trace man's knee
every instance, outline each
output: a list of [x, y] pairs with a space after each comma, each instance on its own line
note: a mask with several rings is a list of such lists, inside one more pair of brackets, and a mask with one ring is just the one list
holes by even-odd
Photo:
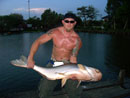
[[55, 88], [58, 83], [59, 82], [45, 79], [41, 79], [39, 86], [39, 97], [42, 98], [47, 98], [51, 95], [52, 95], [53, 92]]

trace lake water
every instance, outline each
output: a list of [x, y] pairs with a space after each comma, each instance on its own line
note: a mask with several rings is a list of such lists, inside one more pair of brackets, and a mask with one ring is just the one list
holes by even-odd
[[[79, 52], [78, 58], [78, 62], [85, 65], [97, 68], [103, 73], [103, 77], [102, 81], [107, 80], [118, 78], [118, 75], [120, 68], [126, 68], [129, 72], [128, 67], [130, 64], [129, 60], [130, 56], [130, 37], [118, 36], [103, 34], [95, 34], [83, 33], [79, 33], [80, 36], [83, 43], [83, 45], [80, 51]], [[5, 36], [0, 36], [0, 94], [3, 93], [13, 92], [30, 90], [35, 89], [38, 87], [41, 76], [36, 72], [30, 69], [26, 69], [13, 66], [10, 63], [11, 60], [17, 59], [22, 55], [28, 56], [30, 49], [31, 46], [33, 42], [37, 38], [44, 33], [42, 32], [40, 33], [29, 33], [17, 34]], [[49, 42], [41, 46], [40, 47], [35, 56], [35, 61], [37, 65], [41, 66], [45, 66], [47, 62], [50, 58], [51, 57], [52, 41], [49, 41]]]

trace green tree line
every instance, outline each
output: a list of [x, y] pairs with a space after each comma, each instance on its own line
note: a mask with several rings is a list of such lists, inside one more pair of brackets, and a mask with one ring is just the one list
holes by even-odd
[[6, 32], [12, 30], [10, 29], [21, 28], [22, 27], [24, 23], [23, 16], [19, 14], [14, 14], [16, 13], [8, 15], [2, 16], [0, 16], [0, 32]]
[[[0, 33], [7, 32], [11, 32], [23, 30], [41, 30], [45, 31], [47, 30], [61, 25], [61, 20], [62, 20], [64, 15], [62, 14], [58, 14], [57, 12], [50, 10], [52, 9], [48, 9], [43, 12], [45, 13], [42, 13], [41, 18], [39, 18], [35, 16], [30, 18], [26, 20], [24, 20], [22, 15], [17, 13], [9, 14], [11, 15], [0, 16]], [[77, 8], [77, 12], [78, 11], [76, 15], [77, 17], [77, 23], [78, 21], [77, 27], [76, 25], [77, 30], [81, 30], [84, 29], [84, 30], [88, 29], [88, 25], [94, 25], [96, 20], [96, 18], [98, 15], [98, 11], [92, 6], [83, 6], [79, 8]], [[68, 11], [71, 13], [74, 13], [70, 11]], [[98, 24], [98, 21], [95, 23]], [[87, 22], [88, 21], [90, 22]]]

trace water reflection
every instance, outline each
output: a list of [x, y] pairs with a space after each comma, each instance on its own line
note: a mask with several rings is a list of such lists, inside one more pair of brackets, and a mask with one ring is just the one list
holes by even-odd
[[30, 39], [31, 39], [31, 33], [27, 33], [26, 35], [24, 34], [22, 35], [23, 37], [22, 36], [23, 40], [23, 49], [25, 54], [28, 54], [29, 53], [29, 49], [30, 49], [32, 43]]
[[126, 69], [127, 74], [125, 75], [130, 76], [130, 65], [129, 67], [130, 63], [129, 61], [130, 55], [130, 47], [129, 42], [130, 44], [130, 39], [129, 37], [125, 37], [117, 36], [118, 37], [113, 36], [111, 40], [109, 45], [110, 49], [107, 51], [106, 64], [106, 65], [110, 65], [121, 68], [122, 69]]

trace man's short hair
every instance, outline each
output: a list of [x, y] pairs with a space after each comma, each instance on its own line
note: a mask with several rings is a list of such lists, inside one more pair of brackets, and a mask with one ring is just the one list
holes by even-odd
[[68, 12], [70, 13], [66, 13], [63, 18], [63, 19], [68, 18], [73, 18], [76, 22], [76, 15], [72, 13]]

